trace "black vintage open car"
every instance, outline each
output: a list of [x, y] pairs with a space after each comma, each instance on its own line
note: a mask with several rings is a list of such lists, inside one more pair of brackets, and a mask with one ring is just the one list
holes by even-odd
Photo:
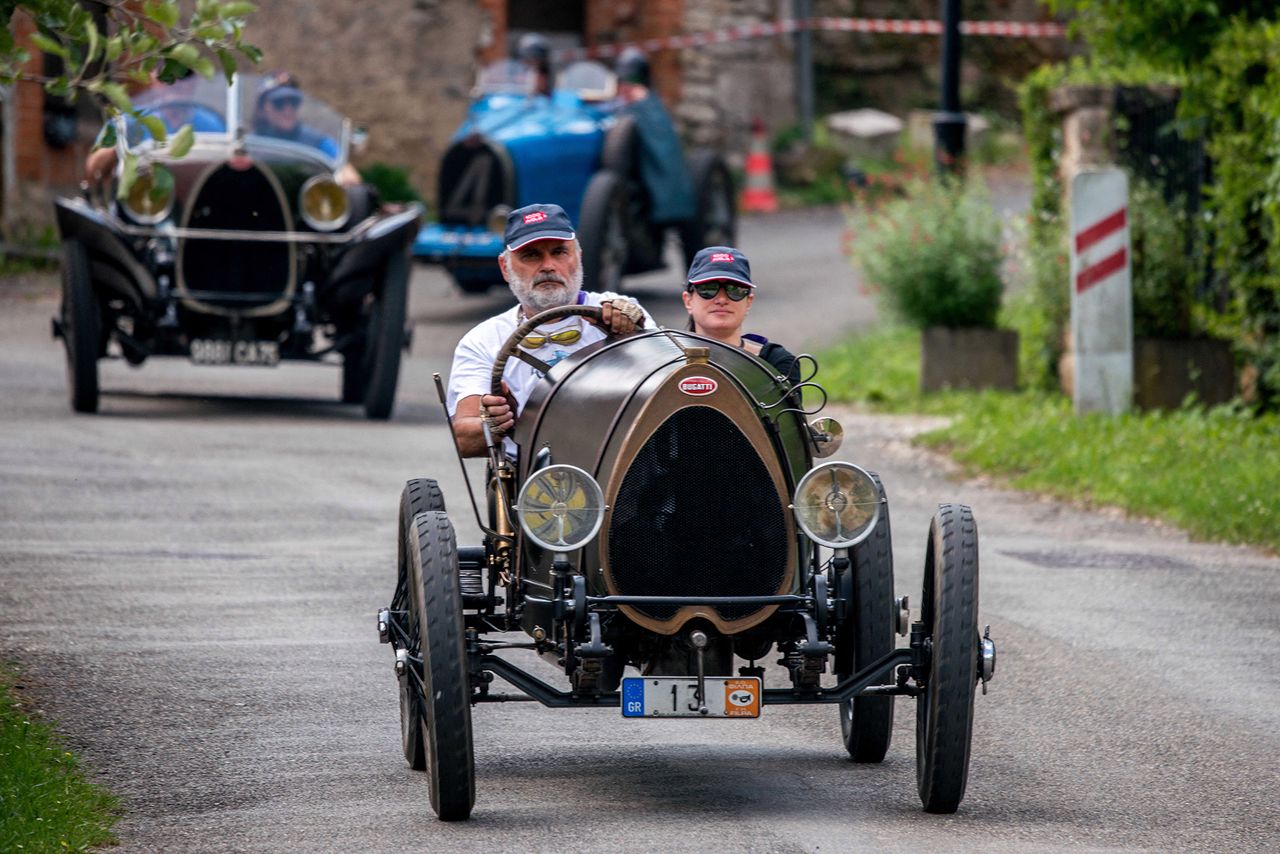
[[[95, 412], [99, 403], [98, 359], [119, 356], [136, 366], [153, 356], [182, 356], [198, 364], [276, 365], [283, 359], [341, 362], [341, 400], [362, 405], [370, 418], [385, 419], [391, 414], [405, 334], [409, 250], [422, 213], [420, 206], [378, 207], [369, 188], [340, 186], [334, 177], [345, 167], [352, 134], [349, 123], [321, 102], [298, 94], [304, 131], [289, 138], [274, 135], [254, 117], [256, 75], [238, 75], [230, 86], [221, 80], [155, 90], [136, 99], [147, 120], [116, 123], [117, 179], [80, 198], [58, 198], [55, 211], [64, 249], [63, 301], [53, 329], [66, 344], [71, 402], [77, 412]], [[172, 132], [187, 124], [195, 131], [191, 151], [177, 159], [150, 137], [156, 121]], [[123, 196], [115, 192], [126, 164], [136, 164], [138, 178]]]
[[[429, 771], [431, 806], [444, 821], [468, 818], [475, 796], [471, 708], [482, 703], [531, 698], [551, 707], [589, 706], [620, 709], [624, 718], [755, 718], [768, 706], [823, 702], [838, 706], [844, 746], [855, 762], [880, 762], [889, 747], [895, 696], [916, 698], [919, 795], [930, 812], [954, 812], [965, 791], [976, 686], [994, 675], [995, 644], [978, 632], [978, 533], [969, 507], [941, 504], [930, 527], [919, 619], [910, 621], [907, 598], [895, 599], [888, 507], [879, 477], [847, 462], [813, 462], [836, 451], [843, 432], [835, 420], [800, 411], [801, 397], [826, 399], [814, 382], [790, 386], [768, 364], [741, 350], [686, 332], [658, 330], [600, 342], [555, 365], [531, 396], [515, 429], [518, 461], [492, 451], [483, 543], [459, 548], [436, 481], [410, 480], [401, 496], [397, 582], [393, 602], [378, 614], [379, 637], [396, 651], [404, 755], [414, 769]], [[492, 369], [495, 387], [523, 337], [550, 320], [600, 310], [573, 306], [546, 311], [515, 330]], [[510, 649], [533, 649], [564, 674], [565, 684], [558, 688], [502, 657]], [[773, 653], [789, 678], [789, 687], [763, 687], [764, 661]], [[517, 694], [494, 690], [497, 679], [515, 687]], [[895, 633], [909, 637], [909, 645], [896, 649]]]

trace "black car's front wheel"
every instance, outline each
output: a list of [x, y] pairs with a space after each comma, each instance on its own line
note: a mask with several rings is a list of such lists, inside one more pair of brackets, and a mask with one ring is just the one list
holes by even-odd
[[92, 413], [98, 411], [100, 394], [98, 370], [98, 360], [103, 349], [101, 305], [93, 289], [87, 250], [78, 240], [68, 239], [63, 244], [64, 258], [62, 274], [62, 302], [60, 312], [60, 327], [66, 353], [67, 375], [71, 407], [77, 412]]
[[[366, 344], [358, 367], [364, 377], [363, 404], [367, 417], [374, 420], [387, 420], [393, 409], [402, 353], [405, 343], [409, 269], [409, 261], [406, 252], [394, 251], [388, 259], [380, 293], [370, 306], [366, 334]], [[348, 378], [344, 372], [344, 400], [348, 391]]]
[[971, 510], [965, 505], [945, 504], [941, 505], [931, 521], [925, 563], [921, 618], [931, 653], [922, 693], [917, 696], [917, 776], [919, 793], [925, 810], [932, 813], [955, 813], [964, 795], [967, 781], [981, 638], [978, 632], [978, 531]]
[[470, 705], [470, 687], [465, 652], [457, 553], [453, 528], [445, 511], [428, 511], [417, 514], [405, 537], [410, 559], [410, 583], [417, 615], [422, 662], [421, 699], [423, 713], [420, 719], [432, 809], [443, 822], [468, 819], [475, 801], [473, 740]]
[[[836, 631], [836, 673], [842, 679], [890, 653], [895, 645], [895, 611], [892, 545], [888, 506], [883, 485], [878, 475], [870, 473], [877, 486], [880, 500], [880, 516], [870, 535], [851, 549], [848, 577], [837, 579], [837, 591], [847, 602], [850, 617]], [[890, 745], [895, 698], [891, 696], [855, 697], [841, 704], [839, 708], [843, 743], [854, 762], [874, 763], [883, 761]]]

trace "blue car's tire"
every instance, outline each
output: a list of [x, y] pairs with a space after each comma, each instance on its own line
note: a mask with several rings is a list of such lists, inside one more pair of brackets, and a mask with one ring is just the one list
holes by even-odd
[[579, 222], [579, 240], [582, 248], [584, 289], [591, 291], [605, 291], [620, 292], [622, 275], [627, 266], [629, 250], [627, 222], [628, 211], [625, 182], [614, 172], [603, 170], [596, 173], [589, 182], [583, 200]]
[[721, 155], [707, 149], [699, 149], [690, 154], [688, 166], [695, 196], [696, 206], [694, 217], [681, 225], [680, 236], [686, 264], [691, 263], [693, 257], [700, 249], [714, 245], [734, 246], [736, 242], [737, 211], [735, 190], [731, 174]]

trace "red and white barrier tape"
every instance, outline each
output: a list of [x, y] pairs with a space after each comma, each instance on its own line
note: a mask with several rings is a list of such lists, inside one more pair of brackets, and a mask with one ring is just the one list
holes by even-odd
[[[556, 51], [556, 58], [561, 61], [595, 58], [613, 58], [629, 47], [638, 47], [650, 54], [662, 50], [703, 46], [792, 33], [802, 30], [923, 35], [942, 35], [942, 22], [934, 20], [836, 18], [827, 17], [807, 19], [786, 19], [774, 22], [735, 26], [713, 31], [626, 43], [610, 44]], [[1049, 22], [982, 21], [963, 21], [960, 26], [962, 34], [969, 35], [1026, 38], [1060, 38], [1066, 36], [1066, 28], [1061, 24]]]

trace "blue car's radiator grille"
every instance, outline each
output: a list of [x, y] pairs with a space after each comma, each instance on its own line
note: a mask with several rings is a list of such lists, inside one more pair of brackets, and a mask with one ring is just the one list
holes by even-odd
[[476, 137], [468, 137], [453, 144], [447, 151], [442, 161], [439, 176], [439, 208], [441, 222], [456, 225], [478, 226], [487, 224], [487, 216], [497, 205], [514, 205], [513, 179], [504, 149]]
[[[778, 594], [786, 574], [788, 550], [785, 510], [763, 461], [744, 434], [724, 414], [707, 406], [695, 406], [678, 410], [649, 438], [629, 466], [617, 494], [609, 534], [609, 572], [620, 595], [748, 596]], [[759, 605], [717, 609], [724, 620], [736, 620], [759, 609]], [[672, 618], [676, 607], [637, 607], [638, 611], [660, 621]]]
[[[182, 247], [180, 277], [187, 293], [202, 303], [227, 310], [247, 310], [274, 302], [290, 287], [292, 246], [283, 242], [254, 242], [186, 238]], [[290, 227], [287, 212], [283, 210], [276, 186], [258, 166], [242, 170], [223, 165], [207, 176], [197, 193], [189, 202], [189, 216], [185, 225], [193, 229], [220, 229], [250, 231], [285, 231]]]

